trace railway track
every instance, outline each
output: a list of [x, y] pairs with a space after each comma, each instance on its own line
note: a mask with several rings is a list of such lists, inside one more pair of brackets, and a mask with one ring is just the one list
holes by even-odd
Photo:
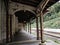
[[60, 40], [60, 33], [48, 31], [44, 31], [44, 34], [47, 35], [57, 38], [59, 38]]
[[[44, 38], [49, 39], [56, 40], [60, 41], [60, 32], [52, 31], [48, 30], [44, 30], [43, 32]], [[34, 28], [33, 32], [36, 33], [36, 30]]]
[[45, 38], [43, 39], [48, 40], [49, 39], [50, 40], [54, 40], [52, 41], [56, 42], [60, 44], [60, 33], [48, 31], [44, 31], [44, 36]]

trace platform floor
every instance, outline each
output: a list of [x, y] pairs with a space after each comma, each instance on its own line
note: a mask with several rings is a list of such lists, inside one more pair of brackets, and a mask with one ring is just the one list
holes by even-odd
[[[18, 32], [15, 33], [17, 34], [14, 34], [13, 42], [22, 41], [32, 40], [36, 40], [36, 36], [33, 35], [26, 32], [27, 31], [22, 31], [22, 30]], [[35, 43], [29, 42], [31, 43], [24, 43], [18, 44], [20, 43], [15, 44], [17, 43], [11, 45], [39, 45], [39, 43], [37, 42], [33, 42]]]
[[[22, 30], [17, 32], [14, 34], [13, 42], [21, 41], [32, 40], [36, 40], [36, 36], [33, 35], [28, 33], [27, 32], [23, 30], [22, 32]], [[11, 45], [39, 45], [39, 43], [38, 42], [30, 43], [32, 42], [28, 43], [20, 43], [22, 44], [18, 43], [10, 44]], [[51, 40], [46, 40], [48, 41], [44, 44], [47, 45], [60, 45], [56, 43]]]
[[16, 34], [14, 36], [13, 41], [19, 41], [30, 40], [36, 40], [36, 36], [33, 35], [28, 33], [25, 31], [18, 31], [20, 32], [16, 32]]

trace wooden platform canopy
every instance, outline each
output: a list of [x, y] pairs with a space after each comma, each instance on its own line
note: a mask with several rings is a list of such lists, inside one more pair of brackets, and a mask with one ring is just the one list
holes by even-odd
[[[29, 19], [34, 19], [36, 16], [38, 12], [39, 14], [39, 12], [41, 9], [41, 5], [44, 6], [46, 2], [47, 1], [49, 0], [15, 0], [11, 0], [11, 2], [19, 3], [20, 4], [26, 5], [32, 7], [34, 7], [34, 11], [33, 9], [32, 11], [26, 10], [24, 11], [25, 8], [23, 8], [23, 10], [16, 11], [14, 14], [18, 17], [19, 22], [25, 22], [23, 21], [28, 22], [31, 20]], [[50, 0], [49, 1], [45, 7], [44, 7], [43, 11], [44, 13], [47, 9], [49, 7], [58, 1], [59, 0]], [[17, 8], [18, 7], [20, 6], [17, 4]], [[24, 5], [23, 7], [25, 7]], [[31, 10], [29, 7], [27, 9], [29, 8]], [[34, 13], [33, 14], [33, 12], [34, 12]]]

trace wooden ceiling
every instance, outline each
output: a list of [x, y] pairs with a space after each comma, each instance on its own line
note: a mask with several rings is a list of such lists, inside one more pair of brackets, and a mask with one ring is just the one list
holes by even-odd
[[[11, 1], [24, 4], [36, 7], [40, 4], [41, 1], [42, 3], [42, 0], [11, 0]], [[48, 7], [57, 2], [59, 0], [50, 0], [48, 4], [47, 3], [47, 7]]]
[[37, 5], [43, 0], [11, 0], [14, 2], [20, 3], [32, 6], [37, 7]]

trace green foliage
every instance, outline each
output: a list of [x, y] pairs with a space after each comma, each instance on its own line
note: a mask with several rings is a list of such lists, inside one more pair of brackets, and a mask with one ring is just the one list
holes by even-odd
[[57, 3], [50, 7], [49, 8], [49, 13], [45, 14], [44, 17], [44, 21], [47, 21], [55, 18], [60, 17], [60, 3], [58, 1]]
[[58, 18], [57, 18], [44, 22], [44, 28], [60, 28], [60, 17]]
[[58, 1], [57, 3], [50, 7], [49, 8], [50, 12], [49, 10], [49, 13], [45, 14], [44, 17], [44, 28], [59, 28], [60, 30], [60, 3]]

